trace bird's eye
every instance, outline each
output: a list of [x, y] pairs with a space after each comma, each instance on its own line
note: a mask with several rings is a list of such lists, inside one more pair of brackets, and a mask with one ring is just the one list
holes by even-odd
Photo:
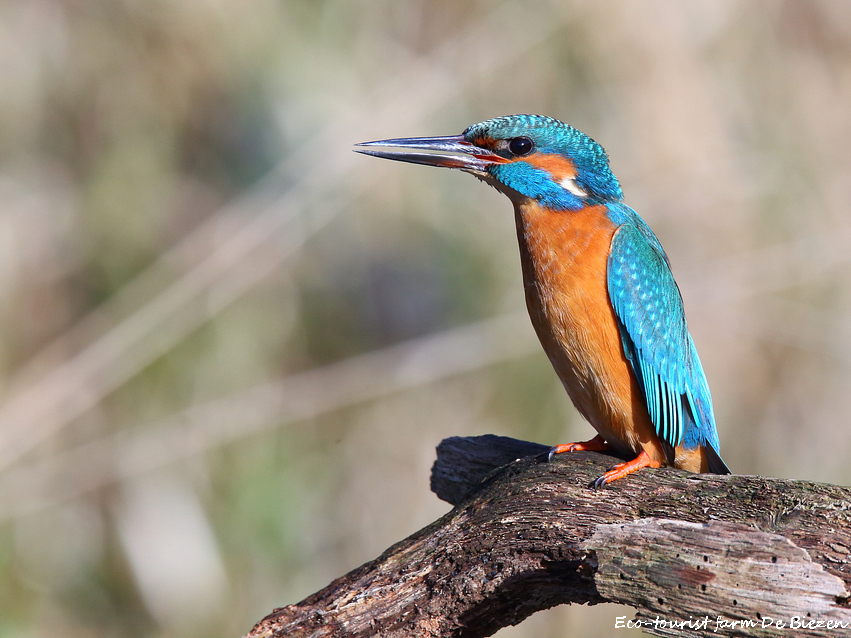
[[533, 145], [532, 141], [526, 137], [518, 137], [510, 140], [508, 147], [511, 153], [518, 156], [522, 156], [531, 152]]

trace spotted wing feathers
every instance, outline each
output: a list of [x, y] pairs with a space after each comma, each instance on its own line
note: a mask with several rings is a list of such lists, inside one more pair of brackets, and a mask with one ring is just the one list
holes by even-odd
[[618, 319], [624, 349], [643, 391], [649, 414], [669, 461], [673, 462], [674, 448], [681, 444], [688, 448], [707, 446], [712, 448], [718, 463], [710, 463], [718, 470], [728, 471], [716, 452], [719, 447], [708, 386], [695, 348], [687, 329], [681, 296], [662, 248], [652, 231], [637, 217], [621, 225], [613, 235], [607, 273], [608, 291]]

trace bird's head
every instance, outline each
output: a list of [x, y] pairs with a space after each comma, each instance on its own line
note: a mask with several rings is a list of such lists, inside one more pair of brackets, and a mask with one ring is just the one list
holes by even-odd
[[587, 205], [620, 201], [623, 193], [609, 166], [607, 154], [600, 145], [580, 131], [556, 119], [535, 115], [513, 115], [492, 119], [468, 127], [461, 135], [424, 138], [399, 138], [358, 144], [358, 152], [385, 158], [434, 166], [459, 169], [472, 174], [493, 185], [514, 200], [532, 199], [549, 208], [560, 210], [576, 210]]

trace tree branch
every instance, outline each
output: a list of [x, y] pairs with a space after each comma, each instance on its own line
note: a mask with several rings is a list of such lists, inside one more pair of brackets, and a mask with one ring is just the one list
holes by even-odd
[[490, 635], [506, 625], [516, 624], [534, 612], [564, 603], [614, 602], [634, 606], [646, 632], [662, 636], [843, 636], [851, 632], [851, 608], [848, 601], [851, 578], [851, 489], [822, 484], [747, 476], [696, 475], [673, 469], [645, 469], [596, 492], [588, 485], [613, 464], [613, 458], [593, 453], [566, 453], [547, 463], [544, 446], [490, 435], [481, 437], [446, 439], [440, 444], [431, 482], [433, 491], [456, 507], [448, 514], [297, 604], [274, 610], [247, 635], [251, 638], [290, 636], [449, 636], [470, 638]]

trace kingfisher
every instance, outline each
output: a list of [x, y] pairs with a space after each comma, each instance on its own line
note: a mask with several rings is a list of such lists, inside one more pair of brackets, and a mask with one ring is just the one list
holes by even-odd
[[376, 157], [466, 171], [509, 197], [514, 207], [527, 309], [540, 342], [576, 409], [598, 432], [588, 441], [557, 445], [550, 450], [549, 457], [571, 451], [613, 452], [625, 459], [593, 482], [596, 489], [645, 467], [671, 466], [693, 472], [731, 473], [721, 457], [710, 390], [686, 321], [682, 298], [661, 243], [645, 221], [623, 201], [623, 193], [603, 147], [581, 131], [554, 118], [537, 115], [509, 115], [470, 125], [461, 135], [388, 139], [357, 144], [355, 151]]

